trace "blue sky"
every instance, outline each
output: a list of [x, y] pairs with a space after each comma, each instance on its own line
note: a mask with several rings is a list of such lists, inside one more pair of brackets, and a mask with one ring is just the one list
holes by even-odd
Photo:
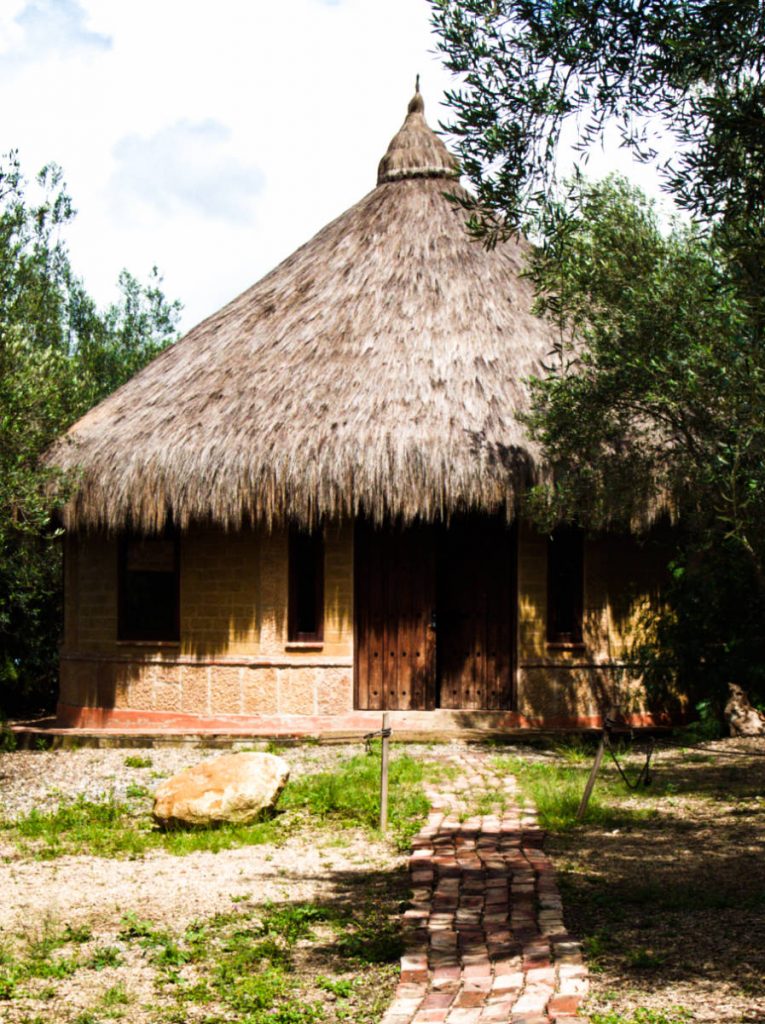
[[[0, 7], [0, 152], [16, 148], [29, 177], [50, 160], [62, 166], [79, 215], [69, 236], [75, 266], [100, 303], [109, 302], [122, 266], [141, 277], [156, 263], [165, 276], [165, 291], [185, 304], [184, 327], [188, 328], [247, 287], [374, 186], [377, 163], [404, 116], [416, 73], [420, 74], [428, 119], [433, 126], [447, 114], [438, 104], [452, 80], [437, 58], [425, 0], [215, 0], [5, 0]], [[607, 169], [618, 159], [608, 153], [590, 168]]]

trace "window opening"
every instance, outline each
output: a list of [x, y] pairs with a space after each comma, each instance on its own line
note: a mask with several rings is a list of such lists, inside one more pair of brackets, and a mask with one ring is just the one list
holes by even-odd
[[318, 530], [312, 533], [294, 528], [290, 533], [289, 556], [289, 616], [288, 637], [290, 642], [321, 642], [323, 638], [323, 606], [324, 602], [323, 571], [324, 554], [322, 533]]
[[555, 528], [548, 541], [548, 642], [566, 644], [580, 644], [582, 640], [583, 590], [583, 533], [578, 527], [566, 525]]
[[179, 623], [179, 542], [176, 533], [150, 537], [125, 537], [119, 543], [119, 594], [118, 639], [140, 641], [178, 641], [180, 632]]

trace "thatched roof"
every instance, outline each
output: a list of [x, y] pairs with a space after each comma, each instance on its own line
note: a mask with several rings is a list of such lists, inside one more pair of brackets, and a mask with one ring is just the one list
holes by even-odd
[[456, 162], [426, 123], [418, 93], [379, 167], [379, 185], [246, 292], [192, 330], [78, 422], [52, 452], [51, 462], [80, 472], [77, 492], [62, 512], [66, 527], [157, 528], [171, 515], [180, 526], [200, 519], [234, 527], [248, 520], [293, 518], [308, 523], [328, 514], [437, 518], [468, 507], [512, 512], [516, 496], [537, 470], [537, 456], [515, 415], [529, 403], [526, 382], [553, 346], [549, 326], [531, 315], [532, 287], [520, 277], [524, 245], [509, 241], [490, 252], [467, 236], [463, 211], [444, 195], [459, 191]]

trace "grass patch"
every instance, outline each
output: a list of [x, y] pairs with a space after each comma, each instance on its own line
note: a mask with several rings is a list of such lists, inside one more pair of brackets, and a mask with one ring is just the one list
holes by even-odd
[[99, 1000], [99, 1005], [106, 1010], [129, 1005], [133, 1000], [124, 983], [120, 982], [110, 987], [103, 992]]
[[590, 1018], [592, 1024], [687, 1024], [691, 1018], [691, 1014], [682, 1007], [677, 1006], [668, 1011], [657, 1010], [644, 1007], [639, 1007], [627, 1015], [612, 1011], [600, 1013], [591, 1013]]
[[109, 967], [118, 967], [123, 963], [123, 959], [118, 948], [114, 946], [99, 946], [94, 949], [86, 963], [89, 968], [99, 971]]
[[[188, 927], [183, 933], [173, 933], [132, 913], [124, 917], [120, 938], [124, 943], [137, 945], [157, 972], [157, 986], [164, 1003], [162, 1020], [185, 1020], [195, 1015], [191, 1007], [204, 1008], [205, 1021], [245, 1021], [250, 1024], [311, 1024], [327, 1019], [326, 993], [334, 998], [332, 1019], [365, 1022], [376, 1019], [380, 1008], [390, 997], [401, 946], [398, 940], [394, 901], [388, 896], [385, 906], [371, 901], [359, 909], [353, 904], [267, 904], [255, 911], [226, 913]], [[318, 944], [320, 961], [328, 971], [313, 977], [302, 977], [295, 958], [297, 948]], [[359, 1008], [356, 1002], [369, 982], [373, 983]], [[349, 1008], [347, 1013], [335, 1005], [339, 999]], [[352, 970], [357, 977], [343, 976]]]
[[153, 763], [152, 758], [146, 756], [130, 755], [125, 757], [123, 762], [125, 767], [137, 769], [153, 768]]
[[[376, 831], [379, 820], [379, 756], [361, 754], [340, 762], [335, 769], [301, 777], [288, 784], [281, 796], [276, 815], [248, 825], [223, 825], [211, 828], [160, 830], [150, 816], [150, 794], [144, 786], [129, 784], [125, 802], [112, 796], [90, 801], [82, 795], [73, 800], [63, 800], [51, 811], [33, 810], [25, 816], [0, 825], [23, 852], [39, 859], [50, 859], [68, 854], [86, 853], [97, 856], [123, 858], [140, 857], [151, 850], [159, 849], [180, 856], [200, 851], [214, 852], [244, 846], [281, 843], [303, 825], [337, 831], [338, 823]], [[402, 754], [391, 759], [389, 774], [389, 836], [399, 848], [408, 848], [411, 837], [418, 831], [430, 808], [422, 783], [447, 776], [455, 769]]]
[[[373, 746], [371, 754], [355, 756], [341, 763], [335, 771], [312, 774], [297, 780], [285, 789], [280, 804], [283, 808], [300, 808], [323, 820], [331, 819], [376, 830], [379, 824], [380, 804], [380, 772], [379, 749]], [[417, 760], [406, 753], [392, 758], [389, 768], [389, 825], [394, 841], [399, 848], [406, 849], [427, 815], [430, 805], [422, 784], [447, 776], [451, 767]]]
[[22, 993], [21, 986], [32, 979], [61, 980], [69, 977], [75, 973], [81, 965], [77, 955], [67, 956], [57, 954], [72, 941], [68, 927], [59, 932], [47, 925], [40, 934], [27, 936], [20, 951], [14, 953], [6, 946], [0, 947], [0, 1001], [13, 999]]
[[[139, 811], [128, 804], [110, 797], [94, 801], [81, 796], [74, 800], [63, 801], [52, 811], [32, 810], [28, 815], [1, 825], [22, 851], [39, 859], [50, 859], [69, 854], [85, 853], [105, 857], [140, 857], [150, 850], [161, 849], [176, 855], [184, 855], [201, 850], [214, 852], [235, 847], [281, 842], [289, 832], [274, 820], [245, 825], [222, 826], [212, 829], [164, 832], [156, 827], [147, 810]], [[130, 789], [127, 795], [133, 799], [145, 799], [148, 794]]]
[[[568, 759], [564, 762], [529, 762], [519, 757], [498, 757], [493, 759], [493, 767], [500, 772], [515, 775], [523, 793], [532, 799], [537, 809], [540, 825], [551, 832], [565, 832], [577, 826], [576, 815], [591, 766], [587, 763], [573, 763]], [[602, 767], [589, 803], [584, 822], [606, 828], [616, 828], [648, 820], [656, 816], [656, 811], [649, 807], [639, 808], [622, 806], [625, 799], [636, 794]]]

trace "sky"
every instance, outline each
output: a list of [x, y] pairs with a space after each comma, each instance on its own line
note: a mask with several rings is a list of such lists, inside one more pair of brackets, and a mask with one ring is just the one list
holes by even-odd
[[[115, 299], [118, 273], [124, 267], [144, 280], [153, 265], [160, 267], [167, 297], [183, 302], [182, 329], [188, 329], [250, 285], [375, 186], [377, 163], [403, 120], [418, 72], [430, 126], [448, 118], [442, 94], [456, 83], [439, 60], [425, 0], [85, 0], [2, 0], [0, 7], [0, 152], [16, 149], [28, 178], [50, 161], [60, 165], [78, 213], [66, 235], [75, 269], [102, 306]], [[629, 170], [628, 157], [613, 151], [594, 156], [589, 171]]]

